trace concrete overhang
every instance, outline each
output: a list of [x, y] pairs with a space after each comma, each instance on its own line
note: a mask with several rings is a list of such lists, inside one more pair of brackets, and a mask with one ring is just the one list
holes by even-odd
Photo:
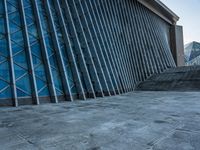
[[138, 1], [153, 12], [157, 15], [159, 16], [166, 21], [171, 24], [175, 25], [176, 23], [179, 19], [179, 17], [171, 10], [164, 4], [159, 0], [138, 0]]

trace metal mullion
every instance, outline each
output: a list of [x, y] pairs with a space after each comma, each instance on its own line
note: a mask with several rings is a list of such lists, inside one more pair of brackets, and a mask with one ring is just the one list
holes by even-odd
[[[64, 88], [64, 92], [66, 96], [69, 95], [71, 101], [73, 101], [73, 99], [71, 91], [69, 85], [67, 71], [64, 65], [63, 57], [61, 51], [59, 44], [58, 38], [56, 32], [55, 26], [53, 18], [52, 13], [50, 10], [50, 6], [49, 1], [44, 1], [45, 5], [46, 11], [48, 15], [47, 14], [47, 18], [50, 22], [50, 27], [52, 31], [53, 39], [52, 39], [54, 46], [56, 49], [55, 55], [56, 55], [59, 66], [58, 66], [61, 73], [61, 76]], [[57, 68], [56, 69], [57, 71]]]
[[[100, 11], [103, 11], [104, 13], [105, 20], [107, 21], [107, 25], [109, 26], [110, 32], [111, 32], [113, 36], [110, 36], [114, 38], [113, 41], [115, 43], [116, 51], [117, 49], [116, 55], [118, 56], [118, 60], [121, 62], [119, 64], [123, 65], [122, 66], [121, 68], [123, 71], [122, 70], [123, 78], [122, 80], [124, 81], [124, 88], [125, 92], [128, 92], [129, 86], [128, 78], [129, 79], [128, 75], [129, 77], [126, 66], [124, 63], [124, 62], [123, 58], [120, 56], [121, 54], [120, 50], [121, 48], [121, 44], [118, 43], [120, 43], [119, 39], [118, 34], [114, 34], [116, 33], [116, 31], [115, 27], [110, 27], [114, 25], [112, 24], [110, 24], [111, 19], [112, 21], [110, 14], [110, 13], [106, 4], [108, 2], [103, 2], [100, 0], [98, 0], [99, 8], [100, 6]], [[118, 55], [119, 53], [120, 55]]]
[[109, 1], [110, 7], [114, 6], [113, 7], [113, 12], [118, 12], [116, 13], [120, 16], [115, 18], [119, 21], [119, 25], [120, 31], [121, 31], [126, 34], [120, 34], [123, 36], [122, 39], [123, 47], [121, 47], [125, 50], [122, 50], [122, 54], [123, 52], [125, 57], [124, 56], [125, 63], [127, 66], [129, 77], [129, 84], [130, 82], [129, 87], [130, 85], [129, 90], [132, 91], [134, 90], [134, 86], [136, 83], [136, 79], [134, 71], [132, 67], [135, 65], [132, 64], [132, 60], [130, 58], [131, 55], [129, 53], [129, 42], [126, 40], [128, 40], [126, 36], [129, 34], [125, 32], [127, 32], [128, 31], [126, 26], [128, 25], [123, 21], [124, 19], [124, 18], [122, 14], [123, 13], [125, 12], [122, 12], [123, 9], [121, 4], [120, 6], [118, 0], [117, 2]]
[[[166, 57], [167, 58], [163, 57], [165, 62], [167, 63], [167, 65], [171, 66], [171, 65], [175, 65], [175, 62], [171, 64], [170, 64], [169, 60], [170, 62], [170, 59], [168, 55], [165, 50], [166, 50], [166, 48], [163, 44], [163, 43], [160, 39], [160, 35], [161, 36], [158, 31], [154, 29], [155, 34], [158, 38], [159, 36], [158, 40], [160, 41], [159, 44], [163, 49], [163, 51], [166, 56]], [[154, 22], [158, 22], [155, 20], [155, 17], [153, 17], [153, 21], [152, 24], [153, 22], [152, 26], [153, 24], [158, 28], [160, 27]], [[174, 57], [172, 56], [171, 56], [172, 58]], [[171, 53], [170, 51], [169, 53]]]
[[[102, 75], [99, 75], [99, 79], [103, 89], [105, 89], [106, 94], [110, 96], [111, 94], [110, 95], [110, 90], [113, 90], [114, 93], [114, 88], [110, 78], [108, 76], [107, 79], [105, 75], [106, 73], [104, 71], [102, 63], [105, 63], [104, 61], [102, 62], [100, 59], [103, 57], [100, 57], [96, 47], [97, 45], [94, 44], [94, 41], [91, 33], [90, 28], [88, 24], [88, 22], [84, 13], [83, 8], [79, 0], [78, 1], [76, 4], [80, 6], [81, 12], [82, 17], [78, 17], [81, 22], [82, 28], [84, 27], [85, 31], [84, 29], [85, 38], [87, 36], [89, 37], [85, 40], [89, 42], [89, 38], [92, 46], [91, 48], [88, 43], [88, 50], [93, 49], [94, 53], [93, 57], [94, 56], [97, 58], [95, 59], [94, 60], [94, 64], [97, 64], [94, 66], [98, 67], [97, 69], [98, 73]], [[111, 89], [109, 88], [108, 83], [109, 81], [111, 85]], [[80, 19], [82, 18], [83, 20]], [[80, 16], [80, 14], [78, 15]], [[91, 52], [92, 54], [92, 51]]]
[[68, 36], [68, 32], [65, 25], [63, 15], [61, 10], [60, 3], [59, 4], [58, 0], [55, 0], [55, 7], [60, 17], [59, 18], [59, 22], [61, 26], [62, 24], [61, 29], [61, 30], [64, 40], [64, 44], [67, 44], [68, 42], [70, 49], [69, 47], [69, 52], [66, 48], [65, 50], [67, 51], [68, 59], [72, 61], [72, 68], [69, 64], [69, 66], [72, 70], [72, 71], [75, 76], [77, 83], [74, 83], [77, 88], [78, 93], [76, 93], [80, 95], [80, 97], [78, 98], [86, 99], [85, 95], [81, 81], [78, 70], [74, 56], [72, 49], [72, 46]]
[[9, 64], [10, 69], [11, 79], [11, 85], [12, 97], [13, 105], [17, 107], [18, 105], [17, 93], [16, 88], [16, 84], [14, 70], [13, 57], [11, 43], [10, 31], [9, 24], [8, 13], [6, 0], [4, 0], [4, 6], [5, 12], [6, 24], [7, 38], [9, 50], [9, 60], [10, 66]]
[[110, 35], [111, 29], [109, 28], [111, 28], [109, 24], [107, 22], [107, 18], [106, 18], [103, 16], [101, 8], [99, 10], [96, 3], [95, 2], [91, 3], [91, 0], [90, 3], [91, 7], [95, 6], [94, 7], [95, 9], [97, 13], [96, 13], [99, 18], [99, 19], [102, 24], [100, 25], [104, 25], [101, 27], [104, 29], [101, 30], [105, 29], [105, 37], [107, 35], [108, 39], [109, 38], [108, 42], [111, 47], [109, 47], [110, 49], [110, 55], [113, 59], [116, 62], [113, 62], [113, 65], [116, 65], [116, 70], [117, 68], [116, 74], [118, 75], [118, 79], [119, 85], [121, 89], [120, 88], [120, 92], [125, 92], [125, 79], [123, 78], [121, 78], [123, 73], [121, 72], [123, 72], [122, 68], [121, 64], [122, 65], [119, 61], [118, 55], [111, 49], [117, 49], [116, 44], [115, 46], [113, 36]]
[[65, 8], [66, 12], [67, 11], [65, 15], [66, 15], [67, 19], [69, 19], [69, 22], [65, 22], [68, 24], [66, 25], [70, 25], [73, 36], [74, 37], [72, 37], [74, 41], [72, 42], [76, 42], [75, 43], [74, 47], [75, 45], [77, 49], [77, 52], [79, 56], [81, 59], [80, 63], [83, 65], [79, 68], [82, 70], [84, 77], [86, 80], [86, 84], [88, 91], [89, 89], [93, 97], [96, 97], [95, 94], [91, 80], [89, 76], [89, 72], [87, 67], [86, 64], [86, 59], [85, 61], [81, 46], [80, 41], [78, 39], [77, 31], [75, 27], [74, 20], [73, 20], [71, 12], [67, 1], [63, 0], [66, 10]]
[[113, 43], [109, 33], [108, 29], [105, 24], [106, 24], [105, 19], [103, 16], [101, 19], [100, 14], [101, 13], [102, 15], [102, 12], [97, 9], [96, 3], [93, 4], [93, 6], [90, 0], [89, 1], [89, 5], [91, 9], [92, 9], [94, 13], [92, 14], [96, 14], [97, 20], [99, 20], [99, 23], [98, 21], [97, 25], [100, 24], [99, 29], [101, 29], [101, 32], [99, 31], [101, 33], [102, 32], [105, 40], [106, 39], [108, 40], [106, 41], [103, 40], [103, 43], [106, 44], [106, 45], [108, 49], [109, 55], [108, 60], [110, 56], [110, 58], [112, 63], [112, 67], [114, 68], [115, 73], [118, 78], [117, 82], [119, 89], [119, 93], [124, 92], [124, 90], [122, 86], [123, 86], [123, 84], [120, 79], [120, 74], [122, 74], [121, 63], [119, 66], [118, 63], [116, 56], [115, 58], [115, 54], [112, 50], [112, 49], [116, 49], [116, 47]]
[[127, 52], [128, 48], [126, 43], [124, 42], [126, 41], [125, 37], [119, 32], [123, 32], [123, 27], [121, 25], [122, 20], [118, 18], [121, 16], [118, 17], [117, 14], [121, 15], [120, 14], [118, 10], [119, 9], [116, 9], [114, 5], [109, 2], [111, 1], [109, 1], [105, 3], [107, 9], [110, 17], [110, 20], [112, 20], [111, 18], [114, 18], [112, 19], [116, 21], [114, 22], [119, 22], [115, 25], [112, 25], [116, 27], [113, 27], [113, 30], [115, 31], [117, 40], [121, 41], [117, 43], [119, 48], [119, 52], [122, 57], [122, 62], [126, 71], [127, 77], [127, 87], [128, 85], [127, 91], [131, 91], [133, 90], [132, 85], [134, 85], [134, 79], [131, 78], [135, 77], [132, 75], [132, 72], [130, 68], [130, 62], [127, 57]]
[[[138, 46], [139, 46], [138, 51], [139, 49], [141, 53], [142, 51], [142, 57], [140, 54], [140, 58], [142, 59], [143, 70], [144, 68], [143, 77], [144, 77], [143, 80], [145, 80], [148, 76], [148, 70], [147, 68], [148, 64], [146, 67], [145, 63], [146, 64], [145, 62], [147, 62], [147, 58], [144, 56], [145, 52], [143, 43], [139, 43]], [[135, 15], [136, 19], [135, 20], [135, 24], [134, 22], [135, 27], [134, 28], [135, 30], [140, 28], [139, 21], [138, 17], [139, 18], [138, 16], [137, 18], [138, 14], [138, 13], [136, 9], [135, 8], [133, 9], [130, 8], [130, 10], [132, 10], [130, 13]], [[139, 35], [137, 30], [136, 32], [137, 40], [141, 41], [142, 42], [143, 40], [140, 34]], [[135, 3], [134, 4], [135, 6]]]
[[[152, 38], [149, 38], [150, 42], [156, 47], [155, 54], [156, 52], [155, 56], [157, 55], [158, 59], [155, 57], [155, 63], [157, 63], [158, 67], [158, 71], [160, 72], [164, 71], [161, 69], [167, 68], [165, 63], [163, 63], [160, 57], [164, 57], [163, 56], [159, 54], [159, 44], [158, 40], [152, 41]], [[152, 32], [147, 33], [151, 35], [148, 36], [152, 37], [156, 37], [155, 34], [154, 28], [152, 26], [152, 22], [150, 21], [148, 15], [147, 17], [147, 13], [146, 13], [144, 8], [142, 9], [144, 12], [145, 21], [148, 22], [147, 26], [149, 27]], [[160, 68], [161, 67], [163, 68]]]
[[[94, 89], [95, 87], [95, 93], [99, 95], [96, 96], [104, 96], [104, 95], [101, 84], [100, 83], [99, 78], [97, 74], [96, 68], [95, 68], [92, 56], [88, 48], [88, 45], [86, 41], [86, 37], [85, 36], [82, 28], [81, 23], [78, 16], [79, 15], [77, 11], [73, 0], [73, 3], [66, 2], [66, 3], [68, 6], [70, 12], [73, 25], [74, 29], [74, 33], [76, 37], [77, 43], [81, 53], [84, 52], [83, 57], [85, 65], [87, 68], [88, 75], [89, 79], [94, 83], [92, 85]], [[89, 57], [84, 57], [87, 56]], [[73, 13], [74, 11], [74, 15]], [[90, 72], [89, 70], [90, 68]], [[92, 76], [91, 74], [92, 72]]]
[[[126, 58], [125, 59], [126, 64], [125, 62], [125, 64], [129, 67], [127, 67], [129, 74], [130, 89], [128, 90], [132, 90], [134, 89], [135, 81], [136, 83], [135, 79], [135, 75], [132, 70], [134, 70], [131, 68], [135, 65], [133, 65], [131, 60], [130, 57], [129, 50], [129, 46], [128, 46], [129, 44], [126, 37], [126, 34], [129, 34], [127, 33], [123, 35], [122, 40], [124, 45], [123, 48], [122, 52], [124, 52]], [[122, 5], [117, 4], [117, 2], [113, 2], [112, 0], [110, 1], [108, 1], [111, 8], [113, 5], [114, 12], [118, 12], [116, 13], [120, 16], [115, 18], [121, 23], [119, 23], [119, 27], [121, 28], [120, 30], [124, 32], [127, 32], [127, 28], [125, 23], [123, 24], [124, 21], [121, 19], [124, 19], [122, 15]]]
[[129, 50], [128, 51], [131, 57], [132, 57], [131, 59], [134, 69], [135, 82], [135, 84], [133, 88], [135, 87], [138, 82], [139, 82], [141, 78], [141, 73], [140, 75], [141, 71], [140, 73], [139, 68], [140, 70], [139, 65], [137, 58], [138, 59], [136, 56], [135, 49], [135, 45], [133, 45], [133, 42], [135, 42], [134, 39], [134, 35], [133, 35], [134, 33], [132, 29], [133, 18], [132, 18], [127, 9], [124, 9], [128, 7], [129, 6], [125, 6], [126, 2], [123, 3], [122, 1], [123, 5], [124, 8], [121, 8], [121, 12], [122, 10], [123, 12], [122, 18], [124, 14], [124, 18], [125, 17], [127, 16], [128, 18], [127, 31], [130, 39], [128, 39], [129, 43], [128, 42], [129, 46]]
[[[141, 16], [139, 20], [140, 20], [139, 23], [140, 21], [140, 26], [141, 26], [143, 30], [142, 31], [142, 39], [144, 39], [144, 44], [147, 45], [148, 45], [151, 38], [150, 36], [149, 38], [149, 33], [148, 31], [145, 35], [145, 29], [146, 29], [144, 21], [144, 17], [143, 19], [142, 17], [144, 13], [138, 5], [135, 5], [135, 9], [137, 9], [137, 11], [140, 15]], [[155, 73], [159, 73], [158, 72], [157, 68], [155, 71], [153, 67], [155, 67], [153, 66], [157, 67], [156, 63], [155, 65], [153, 64], [154, 56], [153, 57], [151, 53], [150, 53], [148, 48], [147, 47], [146, 51], [148, 55], [147, 60], [148, 62], [149, 60], [148, 70], [151, 71], [149, 75], [149, 76]], [[144, 47], [145, 49], [145, 46]]]
[[[115, 77], [113, 73], [113, 69], [110, 66], [110, 62], [108, 58], [108, 54], [106, 53], [106, 49], [104, 44], [102, 41], [104, 49], [104, 53], [103, 54], [103, 49], [101, 47], [100, 40], [102, 40], [101, 38], [102, 38], [100, 34], [100, 39], [99, 38], [97, 34], [97, 30], [96, 32], [97, 29], [99, 33], [99, 28], [98, 26], [96, 30], [95, 27], [96, 23], [96, 18], [92, 21], [91, 14], [91, 13], [88, 8], [87, 3], [86, 5], [85, 1], [78, 1], [80, 2], [80, 5], [82, 5], [82, 2], [84, 3], [85, 9], [82, 8], [83, 10], [83, 14], [84, 14], [86, 18], [88, 14], [89, 20], [88, 18], [89, 23], [88, 21], [88, 26], [91, 25], [92, 27], [93, 33], [94, 31], [94, 37], [95, 35], [94, 40], [95, 38], [97, 43], [99, 54], [100, 52], [99, 56], [100, 54], [102, 61], [104, 68], [105, 66], [105, 71], [110, 81], [109, 81], [112, 87], [111, 87], [113, 91], [111, 91], [115, 93], [113, 94], [116, 94], [115, 88], [113, 83], [115, 83], [115, 84], [117, 88], [117, 93], [119, 90], [119, 89], [117, 85]], [[110, 68], [110, 73], [108, 68], [108, 67]], [[95, 23], [94, 25], [93, 21], [95, 22]], [[84, 10], [86, 11], [85, 13]], [[111, 76], [112, 73], [112, 78]], [[112, 80], [113, 78], [113, 82]]]
[[[138, 65], [137, 68], [139, 69], [137, 69], [138, 71], [139, 81], [143, 81], [144, 79], [144, 64], [142, 59], [141, 61], [141, 57], [142, 57], [139, 51], [139, 53], [136, 51], [141, 49], [140, 46], [137, 41], [138, 41], [138, 37], [136, 29], [136, 25], [135, 22], [131, 22], [130, 24], [131, 28], [130, 29], [133, 34], [130, 35], [133, 35], [134, 33], [134, 36], [132, 36], [133, 41], [132, 41], [134, 44], [135, 45], [131, 47], [133, 47], [133, 54], [136, 60], [136, 65]], [[136, 15], [132, 12], [131, 11], [132, 8], [130, 7], [130, 3], [128, 6], [127, 12], [128, 11], [127, 13], [129, 14], [130, 18], [134, 19], [136, 17], [133, 15]]]
[[134, 9], [137, 13], [139, 16], [136, 21], [136, 24], [139, 26], [137, 27], [143, 29], [141, 30], [140, 31], [140, 37], [139, 35], [141, 42], [142, 40], [141, 47], [142, 45], [142, 49], [144, 53], [145, 55], [146, 53], [146, 57], [144, 57], [144, 59], [146, 63], [146, 78], [148, 78], [150, 76], [151, 72], [152, 71], [150, 66], [152, 65], [150, 63], [152, 62], [147, 58], [151, 58], [149, 56], [149, 54], [145, 46], [146, 44], [144, 29], [144, 27], [142, 23], [142, 20], [140, 16], [141, 16], [140, 8], [137, 7], [137, 3], [135, 3], [134, 8]]
[[[96, 70], [100, 72], [98, 72], [99, 76], [100, 84], [102, 84], [103, 90], [104, 88], [106, 93], [107, 91], [107, 95], [110, 95], [110, 90], [107, 83], [107, 77], [106, 79], [102, 64], [101, 63], [99, 55], [97, 52], [96, 45], [95, 46], [94, 41], [91, 33], [90, 28], [87, 21], [86, 16], [85, 17], [84, 12], [82, 6], [79, 1], [75, 3], [78, 5], [79, 5], [80, 9], [81, 12], [80, 12], [79, 16], [82, 15], [82, 17], [78, 17], [79, 21], [83, 24], [81, 24], [82, 28], [82, 31], [85, 36], [85, 40], [87, 45], [88, 45], [88, 49], [89, 51], [92, 50], [91, 53], [94, 58], [97, 58], [93, 60], [96, 68], [97, 68]], [[90, 41], [90, 44], [87, 44], [87, 42], [89, 43]], [[83, 28], [85, 29], [83, 32]], [[76, 9], [77, 11], [77, 8]]]
[[[141, 76], [140, 72], [141, 73], [139, 70], [139, 65], [137, 60], [135, 60], [139, 58], [136, 57], [135, 50], [134, 52], [135, 48], [132, 44], [133, 40], [134, 42], [133, 32], [131, 28], [132, 28], [131, 22], [132, 24], [133, 20], [133, 19], [130, 14], [129, 14], [127, 9], [122, 9], [124, 15], [126, 15], [123, 17], [127, 16], [130, 20], [129, 19], [127, 27], [128, 29], [128, 33], [130, 37], [129, 43], [130, 42], [129, 44], [128, 42], [129, 46], [129, 54], [131, 55], [132, 59], [131, 59], [133, 67], [134, 67], [134, 70], [133, 70], [135, 78], [136, 78], [135, 82], [136, 82], [135, 84], [140, 81]], [[122, 3], [124, 4], [123, 7], [125, 4], [126, 2]], [[128, 7], [127, 5], [126, 7]], [[132, 52], [133, 50], [133, 54]]]
[[54, 84], [53, 80], [52, 71], [51, 73], [50, 63], [48, 57], [47, 49], [46, 45], [43, 31], [41, 21], [41, 19], [39, 15], [39, 10], [37, 4], [38, 3], [34, 0], [31, 0], [31, 1], [33, 5], [33, 12], [36, 17], [36, 23], [39, 30], [39, 34], [42, 48], [42, 50], [41, 50], [44, 57], [44, 61], [45, 65], [44, 66], [47, 72], [47, 77], [48, 81], [47, 81], [49, 85], [48, 84], [50, 91], [50, 95], [52, 99], [52, 101], [56, 103], [58, 102], [58, 98], [57, 98]]
[[[152, 37], [155, 37], [152, 35], [152, 31], [153, 31], [150, 26], [151, 22], [148, 22], [147, 18], [146, 20], [146, 15], [145, 11], [141, 8], [141, 13], [142, 11], [144, 20], [142, 20], [143, 24], [144, 24], [146, 25], [145, 28], [148, 32], [149, 29], [151, 31], [146, 33], [147, 37], [147, 41], [149, 44], [149, 41], [151, 46], [152, 44], [155, 48], [155, 50], [151, 48], [151, 52], [152, 58], [153, 64], [154, 62], [153, 66], [156, 66], [153, 68], [154, 70], [153, 74], [154, 73], [159, 73], [161, 72], [161, 68], [160, 68], [162, 64], [163, 63], [158, 63], [160, 62], [160, 58], [156, 58], [160, 56], [159, 53], [157, 53], [158, 48], [157, 45], [156, 41], [158, 40], [152, 41]], [[147, 23], [145, 24], [145, 20]]]
[[128, 92], [130, 87], [130, 78], [128, 70], [127, 65], [125, 62], [124, 58], [124, 54], [121, 50], [123, 49], [123, 46], [121, 46], [125, 43], [122, 42], [122, 38], [119, 35], [119, 31], [118, 24], [113, 24], [112, 22], [113, 20], [116, 21], [116, 18], [114, 16], [110, 16], [113, 15], [111, 11], [108, 6], [107, 2], [97, 1], [99, 2], [99, 6], [101, 7], [105, 14], [104, 13], [106, 20], [107, 18], [107, 22], [110, 26], [111, 33], [113, 34], [114, 38], [114, 43], [116, 44], [117, 52], [118, 58], [121, 62], [120, 63], [122, 66], [123, 71], [122, 72], [125, 79], [125, 86], [127, 87], [123, 89], [127, 92]]
[[79, 16], [76, 6], [76, 5], [73, 0], [72, 3], [68, 3], [71, 9], [71, 11], [74, 11], [73, 16], [72, 16], [76, 22], [78, 24], [75, 24], [76, 30], [78, 33], [78, 38], [80, 42], [82, 48], [85, 49], [84, 54], [86, 56], [88, 56], [86, 60], [85, 58], [87, 64], [90, 69], [89, 74], [90, 74], [90, 78], [91, 78], [94, 84], [92, 85], [95, 87], [95, 91], [97, 94], [97, 96], [102, 96], [103, 98], [104, 94], [100, 80], [98, 75], [97, 70], [95, 66], [93, 58], [89, 48], [89, 46], [87, 42], [87, 39], [82, 26]]
[[[167, 57], [163, 57], [163, 59], [167, 64], [168, 65], [171, 66], [173, 64], [170, 64], [169, 60], [170, 62], [170, 59], [168, 55], [165, 50], [166, 50], [166, 47], [162, 44], [164, 43], [160, 40], [160, 35], [161, 36], [158, 31], [153, 28], [154, 30], [154, 32], [157, 37], [159, 37], [159, 38], [158, 38], [160, 47], [162, 47], [163, 51], [166, 56]], [[158, 21], [154, 19], [156, 18], [153, 16], [152, 19], [152, 25], [156, 26], [159, 30], [159, 27], [156, 22], [155, 24], [153, 23]], [[163, 56], [161, 53], [160, 56]], [[167, 66], [165, 67], [168, 68]], [[160, 54], [160, 51], [159, 52]]]
[[28, 59], [28, 69], [29, 73], [28, 73], [31, 78], [32, 93], [32, 97], [35, 103], [38, 104], [39, 104], [39, 100], [37, 90], [36, 80], [35, 77], [35, 73], [33, 65], [33, 62], [31, 54], [31, 50], [29, 42], [28, 33], [27, 26], [25, 18], [25, 13], [23, 7], [24, 7], [23, 4], [23, 0], [20, 0], [20, 10], [22, 21], [22, 25], [24, 29], [24, 34], [25, 44], [25, 48], [26, 56], [28, 57], [27, 61]]

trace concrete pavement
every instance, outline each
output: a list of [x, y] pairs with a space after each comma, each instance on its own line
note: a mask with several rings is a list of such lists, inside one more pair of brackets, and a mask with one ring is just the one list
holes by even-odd
[[64, 149], [69, 150], [200, 150], [200, 93], [196, 92], [134, 92], [118, 96], [101, 98], [94, 100], [68, 102], [60, 104], [48, 104], [37, 106], [25, 106], [16, 108], [10, 107], [0, 108], [0, 149], [5, 150], [60, 150]]

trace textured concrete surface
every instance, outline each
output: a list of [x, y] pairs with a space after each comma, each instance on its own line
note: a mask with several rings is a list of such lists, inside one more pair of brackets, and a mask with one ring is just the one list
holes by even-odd
[[136, 90], [143, 91], [200, 91], [200, 66], [183, 66], [185, 67], [181, 67], [173, 68], [169, 69], [160, 74], [155, 74], [137, 86]]
[[22, 150], [27, 150], [31, 149], [36, 150], [60, 150], [64, 149], [69, 150], [200, 150], [200, 93], [196, 92], [186, 93], [180, 92], [135, 92], [113, 97], [101, 98], [96, 100], [80, 101], [72, 103], [53, 104], [49, 104], [37, 106], [25, 106], [17, 108], [0, 108], [0, 149], [5, 150], [13, 150], [17, 149]]

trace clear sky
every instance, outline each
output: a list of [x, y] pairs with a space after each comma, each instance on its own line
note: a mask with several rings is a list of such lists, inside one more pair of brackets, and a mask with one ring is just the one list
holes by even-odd
[[200, 42], [200, 0], [160, 0], [166, 5], [181, 18], [180, 19], [178, 22], [178, 25], [182, 25], [183, 26], [184, 34], [184, 43], [186, 44], [190, 42], [195, 41]]

